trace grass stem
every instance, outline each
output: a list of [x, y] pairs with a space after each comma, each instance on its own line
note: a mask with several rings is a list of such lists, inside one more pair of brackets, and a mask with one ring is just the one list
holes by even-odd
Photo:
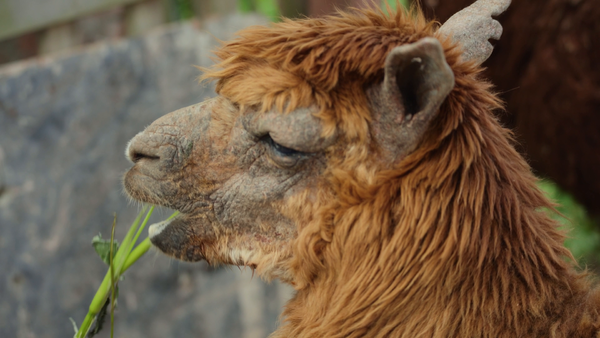
[[[134, 263], [149, 250], [152, 245], [148, 237], [136, 246], [135, 245], [139, 237], [146, 226], [155, 207], [151, 206], [149, 210], [145, 205], [132, 224], [116, 253], [113, 252], [114, 234], [117, 220], [115, 213], [111, 232], [110, 251], [110, 264], [109, 269], [105, 275], [90, 305], [87, 313], [75, 337], [76, 338], [82, 338], [86, 337], [96, 317], [102, 308], [108, 296], [108, 292], [111, 291], [111, 338], [113, 337], [114, 327], [114, 312], [116, 299], [117, 295], [116, 290], [116, 284], [123, 273]], [[169, 220], [177, 216], [180, 212], [175, 212], [167, 219]], [[141, 225], [139, 225], [142, 217], [146, 212], [146, 216]]]
[[111, 313], [110, 311], [111, 319], [111, 331], [110, 336], [113, 338], [114, 334], [114, 320], [115, 298], [115, 290], [116, 286], [115, 283], [114, 266], [113, 262], [114, 248], [114, 235], [116, 226], [117, 218], [116, 212], [114, 215], [113, 223], [111, 232], [110, 249], [109, 264], [111, 275]]

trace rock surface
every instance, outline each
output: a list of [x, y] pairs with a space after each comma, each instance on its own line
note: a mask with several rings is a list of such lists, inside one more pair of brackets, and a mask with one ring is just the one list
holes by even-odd
[[[0, 195], [0, 337], [73, 337], [70, 316], [80, 325], [106, 268], [91, 247], [91, 238], [100, 232], [109, 238], [113, 211], [118, 214], [117, 238], [122, 238], [140, 208], [128, 202], [122, 190], [121, 176], [129, 166], [123, 152], [128, 140], [159, 116], [214, 95], [213, 88], [198, 85], [196, 79], [199, 73], [192, 65], [210, 66], [210, 50], [218, 44], [214, 37], [229, 38], [231, 33], [251, 24], [266, 24], [262, 17], [238, 15], [201, 26], [194, 22], [161, 28], [136, 39], [97, 44], [89, 48], [51, 57], [0, 67], [0, 184], [5, 186]], [[205, 263], [189, 264], [171, 260], [158, 253], [150, 252], [128, 271], [120, 285], [119, 309], [116, 316], [115, 337], [265, 337], [275, 329], [281, 307], [291, 294], [290, 288], [276, 283], [269, 285], [251, 276], [251, 271], [208, 267]], [[171, 211], [155, 212], [152, 222], [166, 218]], [[109, 337], [106, 328], [100, 337]]]

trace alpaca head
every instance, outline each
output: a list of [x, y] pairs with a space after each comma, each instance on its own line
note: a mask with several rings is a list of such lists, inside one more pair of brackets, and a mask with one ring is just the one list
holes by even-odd
[[163, 116], [132, 139], [125, 154], [134, 164], [124, 177], [125, 190], [134, 199], [179, 210], [180, 216], [149, 228], [152, 243], [164, 253], [181, 260], [251, 266], [266, 278], [276, 277], [296, 283], [291, 261], [304, 248], [311, 247], [309, 255], [319, 255], [321, 243], [308, 243], [294, 247], [302, 231], [320, 231], [319, 238], [330, 241], [335, 227], [313, 227], [320, 222], [335, 224], [340, 209], [352, 213], [351, 207], [376, 184], [377, 174], [395, 167], [418, 149], [439, 117], [440, 108], [455, 85], [455, 74], [449, 63], [466, 63], [475, 67], [491, 54], [490, 38], [498, 39], [502, 28], [490, 16], [502, 13], [510, 1], [481, 0], [452, 18], [438, 30], [418, 13], [405, 14], [402, 10], [389, 16], [373, 11], [364, 11], [327, 18], [282, 22], [269, 27], [255, 27], [242, 31], [239, 38], [226, 44], [216, 53], [221, 62], [206, 72], [205, 78], [217, 81], [217, 97]]

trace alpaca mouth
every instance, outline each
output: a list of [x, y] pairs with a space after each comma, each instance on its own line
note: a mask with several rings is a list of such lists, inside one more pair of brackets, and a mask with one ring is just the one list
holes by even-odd
[[179, 215], [173, 218], [151, 225], [148, 230], [151, 243], [162, 252], [167, 255], [183, 261], [194, 262], [202, 260], [206, 260], [206, 250], [210, 248], [212, 244], [213, 234], [208, 232], [203, 224], [197, 224], [198, 220], [193, 219], [186, 215]]
[[[167, 255], [184, 261], [193, 262], [204, 260], [211, 263], [208, 259], [206, 250], [214, 246], [210, 238], [213, 236], [207, 236], [203, 241], [191, 243], [189, 234], [195, 232], [189, 226], [185, 215], [178, 215], [176, 217], [157, 223], [151, 225], [148, 230], [151, 243], [162, 252]], [[225, 254], [219, 255], [218, 262], [242, 267], [249, 267], [253, 274], [258, 267], [258, 263], [254, 259], [252, 250], [236, 249], [229, 249]], [[181, 235], [185, 232], [185, 236]]]
[[178, 211], [183, 214], [201, 213], [210, 209], [210, 203], [202, 195], [194, 196], [184, 190], [182, 191], [179, 184], [181, 182], [174, 179], [170, 179], [169, 175], [165, 175], [157, 177], [145, 169], [147, 162], [143, 159], [130, 168], [123, 177], [123, 185], [126, 194], [134, 200], [168, 208]]
[[181, 195], [186, 196], [178, 188], [174, 180], [161, 180], [148, 175], [143, 170], [146, 160], [141, 158], [125, 175], [123, 181], [125, 192], [133, 199], [139, 201], [169, 208], [181, 212], [176, 217], [149, 226], [148, 232], [151, 243], [155, 247], [168, 256], [185, 261], [192, 262], [205, 260], [206, 249], [210, 247], [211, 240], [215, 236], [210, 232], [211, 226], [205, 216], [210, 204], [201, 198], [195, 199], [182, 199]]
[[163, 192], [167, 191], [172, 191], [173, 187], [172, 183], [166, 180], [161, 180], [150, 174], [144, 170], [143, 163], [140, 162], [131, 167], [126, 173], [123, 178], [123, 184], [126, 194], [133, 199], [140, 202], [163, 206], [177, 210], [175, 206], [169, 204], [165, 195]]

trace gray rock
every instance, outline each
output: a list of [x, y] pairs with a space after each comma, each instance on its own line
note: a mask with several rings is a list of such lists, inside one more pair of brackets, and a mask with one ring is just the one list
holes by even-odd
[[[122, 191], [121, 176], [129, 166], [123, 154], [128, 140], [161, 115], [214, 95], [213, 88], [197, 85], [198, 72], [192, 65], [210, 66], [210, 51], [217, 44], [213, 36], [240, 29], [249, 24], [266, 23], [262, 17], [238, 15], [227, 20], [211, 22], [208, 26], [212, 33], [197, 28], [198, 24], [188, 23], [165, 27], [139, 38], [95, 45], [89, 48], [56, 56], [0, 67], [0, 153], [0, 186], [6, 186], [0, 200], [0, 337], [73, 337], [70, 316], [80, 325], [106, 268], [91, 247], [91, 238], [100, 232], [109, 237], [113, 211], [118, 214], [117, 238], [122, 238], [140, 208], [128, 202]], [[289, 288], [276, 283], [268, 285], [251, 276], [251, 271], [240, 272], [236, 269], [212, 268], [203, 263], [189, 264], [171, 260], [151, 251], [130, 269], [121, 283], [115, 333], [117, 337], [264, 337], [274, 330], [281, 307], [290, 294]], [[166, 218], [171, 211], [155, 211], [152, 222]], [[100, 337], [108, 337], [108, 329]]]
[[4, 160], [4, 154], [1, 146], [0, 148], [0, 196], [3, 194], [6, 189], [6, 181], [4, 173], [4, 165], [5, 167]]

